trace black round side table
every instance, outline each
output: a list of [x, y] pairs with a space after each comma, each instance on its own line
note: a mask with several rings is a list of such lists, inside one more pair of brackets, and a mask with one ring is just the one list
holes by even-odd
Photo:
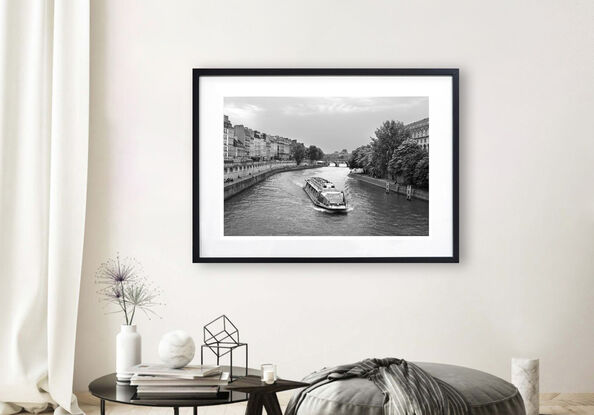
[[[198, 407], [203, 406], [224, 405], [248, 401], [245, 415], [261, 415], [264, 407], [269, 415], [282, 415], [276, 394], [276, 392], [308, 386], [306, 383], [279, 379], [272, 385], [263, 384], [260, 379], [260, 371], [249, 368], [247, 376], [236, 379], [225, 387], [221, 387], [222, 392], [220, 398], [169, 400], [162, 400], [138, 399], [136, 395], [136, 387], [128, 384], [118, 384], [115, 373], [109, 374], [94, 380], [89, 385], [89, 390], [92, 395], [100, 399], [100, 414], [105, 415], [105, 401], [117, 402], [123, 404], [158, 407], [172, 407], [175, 415], [179, 415], [179, 407], [193, 407], [193, 414], [197, 415]], [[233, 366], [233, 372], [238, 373], [244, 373], [245, 368]], [[223, 371], [229, 371], [230, 367], [223, 367]]]
[[[115, 372], [96, 379], [89, 384], [89, 390], [92, 395], [100, 399], [100, 414], [105, 415], [105, 401], [117, 402], [117, 403], [133, 405], [159, 407], [171, 407], [174, 411], [174, 415], [179, 415], [179, 407], [194, 407], [194, 415], [197, 415], [197, 408], [203, 406], [222, 405], [248, 401], [248, 393], [236, 391], [229, 391], [228, 393], [222, 394], [223, 398], [213, 398], [190, 400], [191, 399], [175, 400], [145, 400], [137, 399], [136, 394], [136, 386], [132, 386], [128, 384], [118, 384]], [[260, 371], [255, 369], [248, 369], [248, 375], [260, 376]], [[241, 367], [233, 367], [234, 373], [244, 373], [245, 368]], [[222, 369], [228, 371], [229, 367]]]

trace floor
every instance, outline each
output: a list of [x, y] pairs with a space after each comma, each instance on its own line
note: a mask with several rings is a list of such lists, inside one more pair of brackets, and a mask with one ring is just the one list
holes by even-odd
[[541, 414], [553, 414], [557, 415], [566, 414], [594, 415], [594, 393], [546, 393], [540, 395], [540, 400]]
[[[541, 414], [545, 414], [562, 415], [566, 414], [589, 415], [594, 415], [594, 393], [546, 393], [541, 395]], [[106, 403], [106, 415], [173, 415], [173, 410], [165, 408], [150, 408]], [[198, 412], [201, 415], [243, 415], [245, 411], [245, 403], [237, 403], [239, 404], [200, 408]], [[99, 415], [99, 401], [88, 393], [78, 393], [80, 408], [88, 415]], [[290, 392], [278, 393], [278, 395], [281, 406], [284, 410], [291, 396]], [[180, 415], [191, 415], [193, 411], [189, 408], [180, 409]]]

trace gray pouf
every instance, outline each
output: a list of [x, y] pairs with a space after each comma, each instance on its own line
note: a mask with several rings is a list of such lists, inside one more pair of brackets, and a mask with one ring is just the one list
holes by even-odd
[[[497, 377], [484, 372], [459, 366], [431, 363], [414, 363], [436, 378], [446, 382], [457, 390], [465, 399], [469, 406], [469, 415], [525, 415], [525, 410], [520, 394], [513, 385]], [[352, 378], [351, 379], [339, 380], [323, 385], [308, 392], [298, 410], [297, 415], [319, 415], [323, 414], [344, 415], [383, 415], [384, 396], [374, 383], [366, 379]]]

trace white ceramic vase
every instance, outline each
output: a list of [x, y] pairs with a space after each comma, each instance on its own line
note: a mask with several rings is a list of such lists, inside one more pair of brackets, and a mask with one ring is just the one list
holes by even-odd
[[128, 369], [133, 366], [141, 363], [141, 336], [137, 332], [136, 325], [122, 325], [120, 331], [116, 337], [116, 370], [117, 380], [122, 381], [129, 381], [132, 375]]

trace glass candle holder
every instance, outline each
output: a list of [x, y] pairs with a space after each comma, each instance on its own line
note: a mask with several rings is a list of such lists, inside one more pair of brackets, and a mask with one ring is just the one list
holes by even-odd
[[261, 381], [267, 384], [274, 384], [277, 379], [276, 369], [276, 365], [272, 364], [262, 364], [261, 367]]

